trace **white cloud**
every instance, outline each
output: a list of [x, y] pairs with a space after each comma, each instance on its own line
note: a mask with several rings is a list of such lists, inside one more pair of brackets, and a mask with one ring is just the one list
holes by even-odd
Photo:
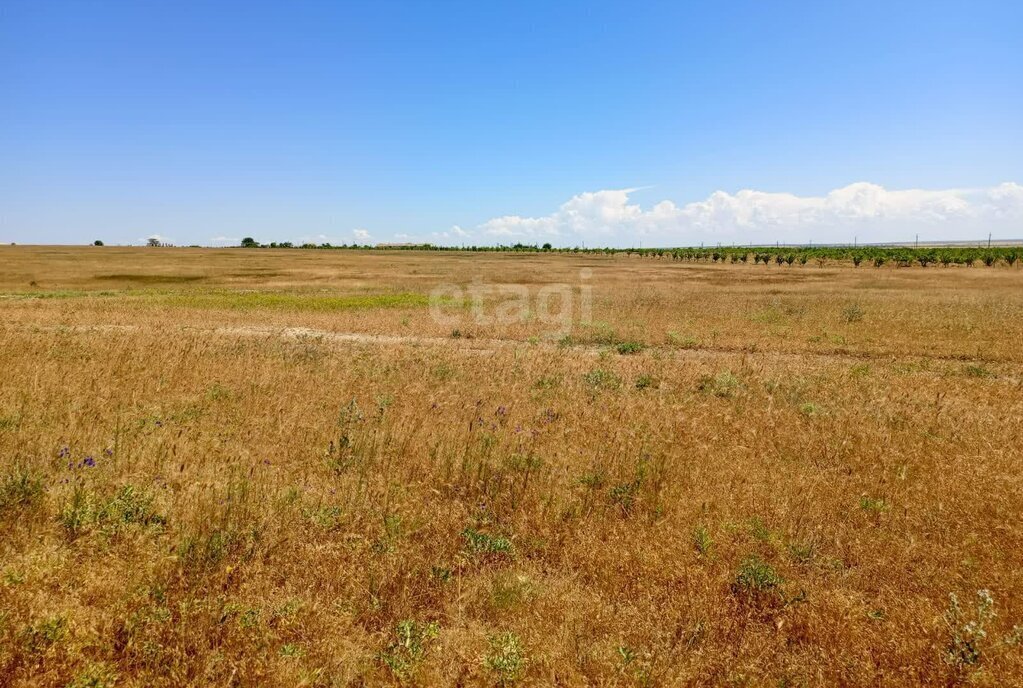
[[1011, 218], [1019, 221], [1023, 216], [1023, 185], [1007, 182], [991, 189], [988, 193], [993, 212], [997, 215]]
[[367, 241], [371, 239], [370, 233], [366, 229], [353, 229], [353, 234], [354, 238], [358, 241]]
[[849, 242], [856, 236], [861, 241], [911, 241], [917, 233], [928, 240], [986, 238], [988, 231], [1001, 238], [1023, 237], [1023, 186], [1010, 181], [991, 188], [931, 190], [889, 190], [876, 184], [861, 182], [830, 191], [825, 196], [799, 196], [788, 193], [741, 190], [733, 194], [718, 190], [705, 199], [680, 205], [666, 199], [646, 209], [629, 201], [636, 189], [608, 190], [578, 194], [549, 215], [538, 217], [504, 216], [485, 221], [478, 229], [494, 241], [555, 241], [563, 246], [584, 243], [595, 245], [690, 245], [705, 242], [737, 243], [758, 242]]
[[[473, 235], [458, 225], [453, 225], [450, 230], [436, 231], [430, 232], [425, 238], [426, 240], [443, 245], [456, 244], [463, 244], [465, 239], [471, 238]], [[396, 238], [408, 240], [413, 239], [408, 234], [399, 234]]]
[[[289, 240], [296, 245], [311, 244], [322, 244], [326, 243], [337, 244], [345, 243], [346, 239], [337, 237], [333, 237], [323, 233], [319, 233], [314, 235], [310, 234], [302, 235], [297, 237], [289, 237], [283, 240]], [[281, 239], [275, 239], [275, 241], [281, 241]]]

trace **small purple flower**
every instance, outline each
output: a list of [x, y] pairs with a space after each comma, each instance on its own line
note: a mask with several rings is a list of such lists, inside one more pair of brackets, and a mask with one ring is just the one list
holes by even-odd
[[514, 432], [516, 433], [520, 433], [523, 432], [523, 429], [521, 425], [516, 425]]
[[82, 462], [82, 465], [88, 467], [95, 467], [96, 463], [95, 459], [91, 456], [87, 456]]
[[506, 407], [502, 405], [498, 407], [496, 413], [498, 416], [502, 416], [506, 415], [507, 411]]
[[60, 450], [58, 454], [58, 458], [62, 458], [66, 457], [70, 455], [70, 450], [68, 446], [63, 446]]
[[113, 456], [113, 452], [114, 453], [112, 448], [108, 448], [104, 449], [104, 455], [108, 457]]

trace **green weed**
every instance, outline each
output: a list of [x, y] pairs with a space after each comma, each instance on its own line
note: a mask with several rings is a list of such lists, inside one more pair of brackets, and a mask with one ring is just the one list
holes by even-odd
[[474, 558], [490, 556], [509, 557], [513, 554], [513, 546], [511, 540], [504, 536], [483, 533], [471, 528], [467, 528], [462, 532], [462, 536], [465, 541], [465, 552]]
[[490, 637], [490, 652], [484, 659], [484, 666], [495, 674], [500, 685], [507, 685], [520, 679], [526, 668], [528, 661], [520, 639], [517, 635], [511, 632], [506, 632]]
[[615, 346], [615, 350], [621, 355], [630, 355], [637, 354], [643, 351], [646, 345], [634, 341], [620, 342]]
[[436, 622], [421, 623], [413, 619], [407, 619], [399, 622], [396, 626], [394, 632], [394, 639], [385, 651], [381, 653], [380, 659], [392, 672], [399, 680], [409, 678], [414, 672], [416, 667], [425, 655], [430, 642], [438, 636], [440, 631], [440, 625]]
[[724, 371], [714, 376], [703, 376], [699, 382], [698, 389], [702, 392], [721, 398], [733, 398], [743, 388], [743, 384], [734, 374], [729, 371]]
[[749, 594], [758, 594], [774, 590], [784, 583], [784, 579], [768, 564], [753, 554], [742, 561], [737, 575], [732, 587], [734, 591]]

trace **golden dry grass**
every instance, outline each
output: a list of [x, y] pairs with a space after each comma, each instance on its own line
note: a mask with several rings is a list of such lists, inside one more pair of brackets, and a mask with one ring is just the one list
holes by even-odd
[[[1023, 539], [1020, 464], [1023, 453], [1023, 269], [714, 266], [612, 256], [0, 247], [0, 682], [11, 685], [538, 685], [1010, 685], [1023, 683], [1023, 651], [1014, 642], [1014, 625], [1023, 626]], [[432, 317], [428, 293], [439, 283], [471, 284], [475, 280], [541, 287], [550, 282], [593, 285], [593, 325], [575, 324], [568, 338], [533, 317], [510, 323], [477, 323], [457, 298], [437, 306], [459, 329]], [[643, 345], [638, 354], [619, 354], [621, 343]], [[977, 591], [990, 591], [993, 615]]]

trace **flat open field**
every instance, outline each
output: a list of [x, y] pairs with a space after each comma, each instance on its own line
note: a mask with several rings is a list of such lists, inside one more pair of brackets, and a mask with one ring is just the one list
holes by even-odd
[[1021, 685], [1023, 675], [1023, 268], [712, 265], [623, 256], [469, 253], [4, 247], [0, 253], [0, 684], [17, 686], [496, 685]]

